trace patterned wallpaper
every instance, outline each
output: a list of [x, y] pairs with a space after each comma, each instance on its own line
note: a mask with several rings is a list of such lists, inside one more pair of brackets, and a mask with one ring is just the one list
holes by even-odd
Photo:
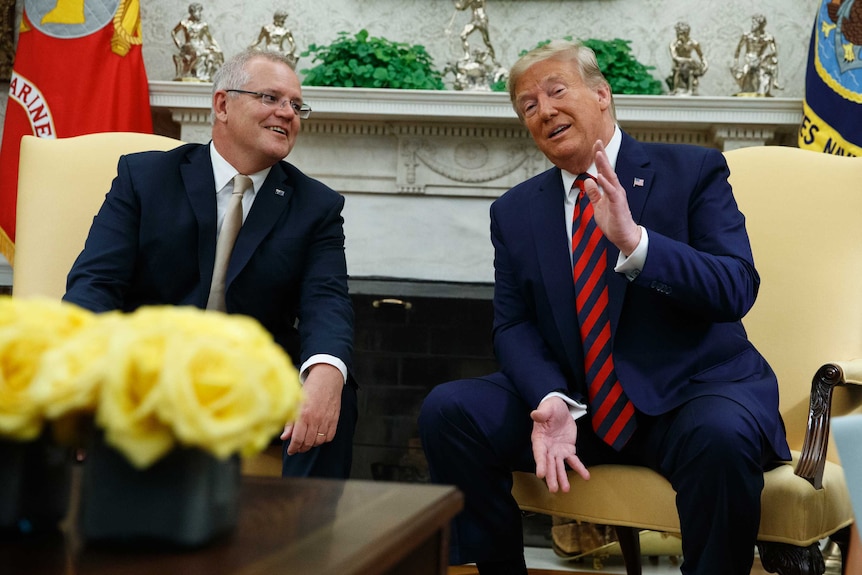
[[[700, 94], [713, 96], [732, 95], [737, 88], [729, 69], [740, 36], [751, 29], [751, 16], [759, 12], [767, 17], [766, 31], [776, 36], [780, 61], [779, 81], [785, 87], [774, 95], [799, 98], [803, 95], [805, 62], [811, 29], [820, 0], [727, 0], [720, 2], [681, 0], [486, 0], [491, 42], [502, 66], [511, 66], [520, 51], [534, 46], [538, 41], [569, 36], [577, 38], [629, 39], [636, 57], [645, 64], [655, 66], [654, 75], [662, 81], [670, 72], [669, 44], [675, 37], [674, 24], [681, 19], [689, 23], [692, 37], [700, 42], [711, 68], [701, 80]], [[300, 50], [312, 43], [325, 44], [333, 40], [339, 31], [355, 32], [364, 27], [374, 36], [384, 36], [394, 41], [424, 44], [440, 70], [460, 53], [458, 34], [471, 17], [468, 11], [456, 11], [454, 0], [283, 0], [275, 3], [256, 0], [203, 0], [203, 17], [227, 57], [255, 41], [262, 25], [270, 23], [274, 9], [288, 10], [287, 22]], [[173, 76], [171, 30], [187, 13], [188, 4], [170, 0], [141, 0], [144, 29], [144, 53], [150, 80], [170, 80]], [[468, 38], [472, 46], [481, 46], [481, 37], [476, 32]], [[306, 58], [298, 64], [299, 71], [312, 65]]]
[[[710, 68], [700, 83], [700, 94], [711, 96], [732, 95], [737, 89], [729, 69], [739, 37], [751, 28], [751, 15], [762, 12], [767, 18], [766, 30], [775, 36], [780, 58], [779, 82], [784, 86], [774, 96], [800, 98], [804, 95], [805, 64], [811, 28], [820, 0], [726, 0], [719, 2], [680, 0], [486, 0], [491, 42], [502, 66], [510, 67], [520, 52], [543, 40], [572, 36], [576, 38], [629, 39], [636, 57], [643, 63], [655, 67], [654, 76], [662, 81], [670, 72], [669, 43], [675, 38], [674, 24], [682, 19], [691, 25], [691, 37], [701, 43]], [[271, 23], [274, 10], [288, 10], [287, 23], [301, 51], [311, 43], [324, 44], [331, 42], [339, 31], [355, 32], [364, 27], [374, 36], [384, 36], [394, 41], [424, 44], [440, 70], [460, 53], [458, 34], [470, 18], [469, 12], [456, 10], [454, 0], [284, 0], [264, 3], [259, 0], [203, 0], [203, 18], [209, 25], [213, 35], [227, 57], [255, 41], [262, 26]], [[169, 32], [188, 12], [186, 2], [174, 0], [141, 0], [145, 60], [150, 80], [172, 80], [174, 73], [172, 57], [176, 51]], [[5, 114], [8, 85], [0, 82], [0, 120]], [[481, 39], [476, 32], [469, 39], [472, 46], [481, 46]], [[298, 70], [311, 66], [309, 59], [300, 59]], [[17, 0], [19, 15], [25, 0]]]

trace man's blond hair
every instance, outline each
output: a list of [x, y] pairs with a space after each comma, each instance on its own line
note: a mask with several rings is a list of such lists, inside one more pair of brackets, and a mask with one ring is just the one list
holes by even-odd
[[[588, 47], [578, 43], [562, 40], [554, 40], [528, 52], [519, 58], [509, 71], [508, 89], [512, 106], [520, 118], [522, 113], [517, 109], [515, 89], [520, 78], [531, 66], [540, 62], [551, 59], [572, 64], [588, 88], [595, 89], [602, 85], [610, 86], [598, 65], [595, 53]], [[614, 105], [612, 95], [610, 110], [612, 118], [616, 121]]]

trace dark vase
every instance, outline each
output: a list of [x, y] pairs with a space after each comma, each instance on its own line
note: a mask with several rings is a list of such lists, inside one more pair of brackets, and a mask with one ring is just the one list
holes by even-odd
[[88, 451], [83, 473], [79, 520], [81, 533], [85, 541], [169, 544], [186, 547], [201, 546], [236, 526], [240, 479], [240, 459], [235, 456], [223, 461], [199, 449], [176, 449], [146, 469], [137, 469], [121, 454], [106, 444], [99, 435]]
[[60, 521], [66, 516], [69, 507], [74, 450], [56, 444], [44, 433], [37, 440], [22, 442], [0, 439], [0, 509], [0, 532], [26, 534], [33, 532], [53, 531], [58, 529]]

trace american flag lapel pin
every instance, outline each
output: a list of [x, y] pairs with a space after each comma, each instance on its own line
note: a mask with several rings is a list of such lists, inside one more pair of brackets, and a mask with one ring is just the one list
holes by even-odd
[[635, 177], [633, 181], [633, 187], [643, 187], [644, 185], [644, 180], [643, 178]]
[[275, 192], [277, 196], [284, 196], [286, 192], [280, 189], [276, 189]]

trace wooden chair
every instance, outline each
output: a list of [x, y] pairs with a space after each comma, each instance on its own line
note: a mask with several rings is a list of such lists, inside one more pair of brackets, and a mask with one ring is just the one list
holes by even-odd
[[65, 292], [66, 276], [83, 247], [94, 216], [101, 205], [115, 175], [120, 155], [145, 150], [168, 150], [180, 145], [181, 141], [158, 135], [135, 133], [111, 132], [56, 139], [46, 139], [29, 136], [22, 137], [20, 152], [17, 209], [15, 257], [13, 272], [13, 295], [18, 297], [39, 296], [60, 299]]
[[[780, 388], [780, 406], [794, 460], [766, 473], [757, 546], [764, 569], [784, 575], [821, 574], [826, 570], [818, 542], [830, 536], [845, 554], [853, 515], [843, 472], [834, 450], [829, 448], [830, 415], [859, 411], [862, 401], [862, 159], [827, 155], [788, 147], [752, 147], [726, 152], [735, 195], [747, 222], [755, 260], [762, 282], [757, 303], [743, 321], [752, 341], [776, 370]], [[667, 480], [649, 469], [631, 466], [603, 465], [591, 468], [592, 477], [587, 483], [570, 471], [571, 492], [550, 494], [543, 482], [530, 473], [515, 473], [513, 494], [523, 510], [616, 526], [628, 575], [641, 574], [638, 530], [680, 533], [674, 492]]]

